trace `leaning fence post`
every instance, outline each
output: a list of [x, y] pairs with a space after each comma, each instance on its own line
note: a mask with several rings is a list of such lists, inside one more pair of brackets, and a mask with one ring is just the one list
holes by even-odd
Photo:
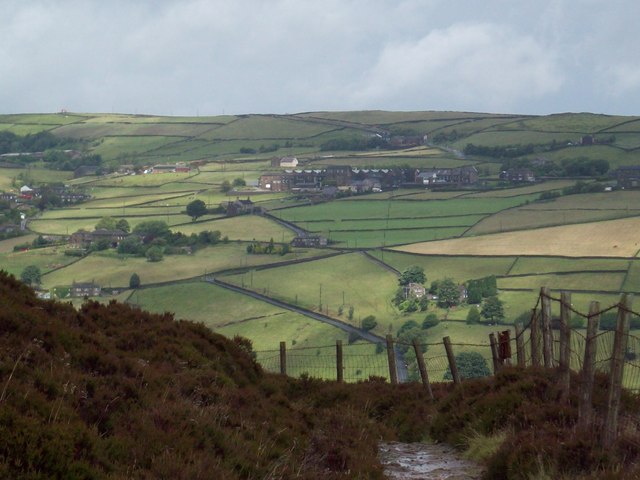
[[453, 352], [450, 337], [443, 337], [443, 340], [450, 368], [451, 373], [453, 380], [456, 385], [461, 383], [461, 381], [457, 367], [456, 361]]
[[530, 334], [531, 352], [531, 356], [532, 366], [536, 367], [540, 367], [540, 331], [538, 319], [538, 313], [536, 307], [532, 311], [532, 315], [530, 325]]
[[628, 294], [623, 294], [621, 298], [618, 310], [617, 322], [611, 362], [607, 408], [605, 422], [605, 429], [603, 437], [603, 444], [604, 448], [610, 448], [616, 439], [617, 435], [618, 418], [621, 396], [625, 356], [627, 346], [630, 323], [630, 316], [629, 311], [631, 308], [632, 297]]
[[592, 399], [597, 349], [596, 337], [600, 319], [600, 306], [599, 302], [593, 301], [590, 305], [587, 328], [584, 356], [581, 379], [582, 383], [581, 388], [579, 410], [579, 422], [582, 427], [587, 427], [591, 424], [592, 414]]
[[567, 292], [561, 292], [561, 304], [560, 327], [560, 353], [559, 357], [560, 379], [560, 386], [565, 400], [568, 396], [570, 387], [570, 340], [571, 334], [569, 325], [571, 309], [571, 294]]
[[280, 372], [282, 375], [286, 375], [286, 342], [280, 342]]
[[398, 383], [395, 352], [393, 343], [394, 345], [393, 339], [391, 335], [387, 335], [386, 338], [387, 349], [389, 370], [390, 376], [390, 382], [394, 385]]
[[429, 379], [426, 367], [422, 350], [416, 338], [413, 338], [413, 345], [418, 367], [423, 385], [427, 389], [430, 399], [433, 400], [434, 398]]
[[489, 335], [491, 351], [493, 363], [493, 367], [494, 375], [497, 375], [499, 371], [501, 366], [498, 352], [498, 346], [496, 338], [494, 333], [490, 333]]
[[524, 337], [523, 339], [524, 329], [520, 323], [516, 323], [515, 327], [516, 331], [516, 351], [517, 361], [518, 367], [525, 368], [526, 366], [526, 361], [524, 349]]
[[554, 364], [553, 353], [553, 339], [551, 325], [551, 303], [550, 292], [547, 287], [542, 287], [541, 290], [542, 312], [542, 326], [543, 346], [544, 368], [553, 368]]
[[336, 360], [337, 378], [337, 382], [343, 382], [344, 378], [343, 377], [343, 359], [342, 340], [336, 340]]

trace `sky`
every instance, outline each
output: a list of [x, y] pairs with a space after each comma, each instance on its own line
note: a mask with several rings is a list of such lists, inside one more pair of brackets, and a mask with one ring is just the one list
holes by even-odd
[[576, 112], [640, 115], [640, 37], [637, 33], [640, 5], [637, 0], [240, 0], [0, 0], [0, 113], [70, 112], [123, 113], [201, 116], [205, 115], [360, 110], [439, 110], [529, 114]]

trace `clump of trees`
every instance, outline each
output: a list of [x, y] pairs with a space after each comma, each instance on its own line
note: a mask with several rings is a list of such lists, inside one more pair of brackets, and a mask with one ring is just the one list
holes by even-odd
[[400, 275], [398, 280], [399, 286], [391, 302], [402, 312], [409, 313], [417, 311], [425, 311], [428, 307], [428, 299], [426, 295], [419, 297], [411, 293], [409, 285], [412, 284], [423, 285], [427, 279], [422, 267], [413, 265], [406, 268]]
[[[455, 354], [456, 365], [461, 378], [466, 379], [479, 378], [489, 376], [491, 375], [486, 359], [478, 352], [462, 352], [456, 355]], [[447, 366], [447, 370], [443, 376], [444, 380], [452, 380], [451, 368]]]
[[478, 279], [469, 280], [466, 285], [467, 291], [467, 302], [470, 304], [480, 304], [484, 298], [497, 295], [497, 284], [496, 277], [492, 275]]
[[291, 248], [289, 244], [283, 243], [276, 244], [272, 237], [268, 243], [254, 241], [248, 245], [247, 244], [246, 250], [248, 254], [270, 254], [285, 255], [291, 252]]

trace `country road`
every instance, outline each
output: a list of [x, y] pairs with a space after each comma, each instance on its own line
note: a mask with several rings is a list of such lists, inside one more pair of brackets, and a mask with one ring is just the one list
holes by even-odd
[[[386, 340], [382, 337], [371, 333], [363, 331], [353, 326], [325, 315], [283, 302], [244, 288], [236, 286], [218, 279], [211, 276], [206, 276], [205, 281], [230, 290], [271, 304], [278, 307], [289, 310], [336, 327], [348, 333], [355, 333], [365, 340], [374, 343], [380, 343], [385, 344]], [[396, 349], [395, 350], [398, 379], [399, 382], [406, 382], [408, 377], [408, 372], [403, 355]]]

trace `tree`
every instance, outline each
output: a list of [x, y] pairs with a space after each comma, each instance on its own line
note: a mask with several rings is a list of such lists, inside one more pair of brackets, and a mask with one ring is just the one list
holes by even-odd
[[[489, 376], [491, 373], [484, 357], [479, 352], [462, 352], [455, 356], [457, 368], [461, 378], [465, 379], [478, 378]], [[446, 380], [453, 380], [449, 366], [443, 377]]]
[[117, 227], [117, 223], [115, 218], [107, 216], [108, 217], [102, 217], [99, 222], [95, 225], [95, 229], [115, 230]]
[[131, 232], [130, 231], [130, 227], [129, 222], [125, 219], [119, 219], [116, 223], [116, 229], [121, 230], [127, 233]]
[[242, 178], [235, 178], [232, 183], [233, 187], [237, 187], [246, 186], [246, 181]]
[[205, 202], [199, 199], [195, 199], [186, 206], [186, 213], [191, 217], [194, 222], [197, 218], [207, 214], [207, 208]]
[[224, 193], [230, 192], [229, 191], [233, 188], [228, 180], [224, 180], [221, 185], [221, 191]]
[[444, 308], [448, 308], [460, 304], [460, 293], [456, 284], [451, 278], [446, 278], [438, 282], [437, 291], [437, 296], [438, 298], [437, 303], [439, 307]]
[[131, 289], [135, 289], [139, 287], [141, 282], [140, 283], [140, 278], [138, 274], [137, 273], [133, 273], [130, 278], [129, 282], [129, 286]]
[[435, 313], [431, 313], [427, 314], [422, 324], [422, 329], [428, 329], [438, 325], [440, 321]]
[[25, 267], [21, 273], [20, 277], [23, 282], [29, 285], [40, 284], [41, 280], [41, 272], [39, 267], [34, 265], [30, 265]]
[[426, 278], [423, 267], [413, 265], [409, 267], [402, 272], [399, 278], [399, 285], [404, 286], [413, 283], [423, 284], [426, 282]]
[[482, 317], [491, 322], [501, 322], [504, 318], [504, 313], [503, 302], [496, 296], [492, 296], [487, 298], [486, 298], [483, 304], [481, 312]]
[[163, 258], [163, 250], [161, 247], [157, 246], [153, 246], [147, 250], [145, 255], [148, 261], [153, 262], [158, 262], [162, 260]]
[[120, 242], [117, 248], [118, 253], [125, 254], [142, 255], [144, 252], [144, 246], [140, 237], [136, 235], [132, 235], [125, 238]]
[[170, 238], [171, 232], [165, 221], [152, 220], [139, 223], [133, 230], [134, 234], [141, 236], [146, 244], [151, 242], [157, 238]]
[[362, 329], [366, 331], [370, 331], [371, 330], [377, 326], [376, 318], [374, 315], [370, 315], [362, 319]]
[[480, 312], [476, 306], [472, 306], [469, 311], [466, 318], [466, 323], [469, 324], [476, 324], [480, 322], [481, 316]]

